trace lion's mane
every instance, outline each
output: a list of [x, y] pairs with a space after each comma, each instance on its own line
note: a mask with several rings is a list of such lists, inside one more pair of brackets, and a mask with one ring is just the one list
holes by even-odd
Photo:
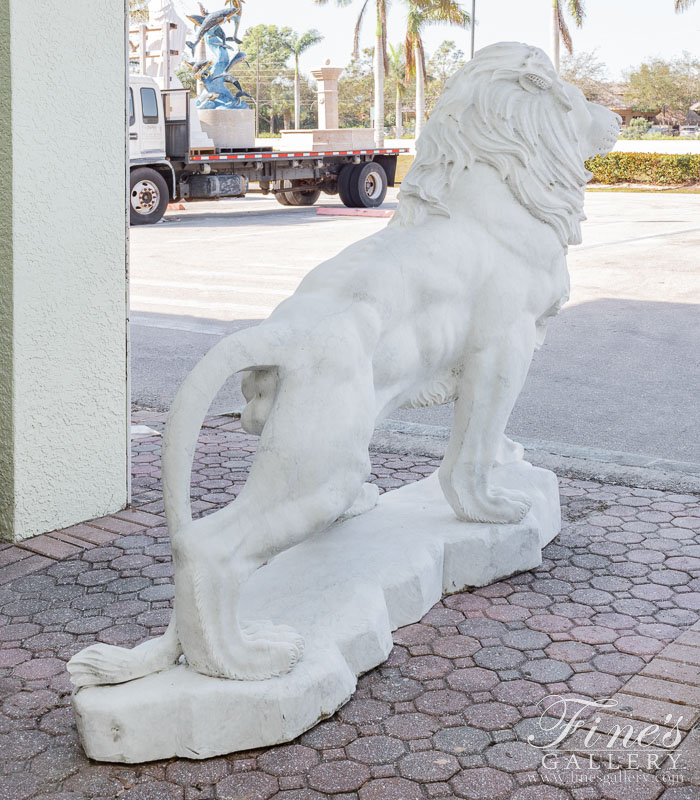
[[510, 188], [516, 200], [535, 217], [554, 228], [563, 245], [580, 243], [583, 214], [584, 187], [592, 175], [585, 168], [571, 114], [572, 105], [561, 80], [555, 73], [547, 56], [540, 49], [517, 43], [499, 43], [480, 50], [473, 59], [450, 78], [417, 144], [416, 158], [401, 186], [400, 203], [392, 223], [404, 226], [420, 223], [430, 214], [451, 217], [451, 189], [460, 179], [461, 174], [475, 162], [482, 162], [493, 167]]

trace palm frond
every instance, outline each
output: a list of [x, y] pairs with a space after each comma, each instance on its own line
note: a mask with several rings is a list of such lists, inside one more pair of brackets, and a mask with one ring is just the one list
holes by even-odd
[[407, 31], [404, 45], [405, 57], [405, 61], [404, 80], [408, 84], [415, 73], [415, 41], [413, 36], [408, 29]]
[[469, 14], [462, 8], [461, 3], [456, 0], [410, 0], [411, 4], [416, 4], [419, 9], [426, 15], [426, 18], [438, 20], [445, 23], [466, 27], [471, 24], [471, 19]]
[[387, 48], [387, 8], [388, 0], [377, 0], [377, 21], [380, 29], [382, 54], [381, 53], [384, 66], [385, 75], [389, 70], [389, 62]]
[[583, 0], [568, 0], [568, 5], [569, 11], [575, 21], [577, 27], [582, 27], [585, 15]]
[[426, 56], [424, 47], [423, 42], [421, 38], [419, 38], [417, 44], [418, 52], [418, 56], [420, 60], [423, 79], [425, 80], [427, 76], [426, 61]]
[[369, 0], [364, 0], [360, 13], [357, 19], [354, 31], [353, 44], [353, 58], [356, 59], [359, 57], [359, 41], [362, 24], [364, 16]]
[[557, 3], [558, 26], [560, 35], [565, 46], [569, 54], [573, 54], [573, 49], [571, 35], [561, 10], [561, 6]]
[[426, 56], [422, 38], [422, 30], [426, 27], [432, 25], [449, 24], [467, 28], [471, 23], [470, 15], [465, 12], [457, 0], [408, 0], [408, 7], [405, 46], [406, 63], [405, 76], [406, 82], [416, 74], [416, 55], [420, 58], [423, 74], [427, 75], [426, 62]]
[[432, 13], [426, 15], [423, 25], [433, 25], [448, 24], [468, 28], [470, 24], [470, 16], [460, 8], [458, 3], [451, 3], [451, 7], [436, 10]]
[[293, 52], [297, 55], [303, 54], [304, 52], [322, 41], [324, 37], [317, 29], [312, 29], [307, 31], [300, 37], [294, 39], [292, 43]]

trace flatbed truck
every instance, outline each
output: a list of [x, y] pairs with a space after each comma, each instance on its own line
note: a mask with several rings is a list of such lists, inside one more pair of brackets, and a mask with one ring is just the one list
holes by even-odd
[[219, 148], [192, 148], [190, 140], [190, 92], [186, 89], [161, 90], [154, 79], [143, 76], [131, 76], [129, 91], [130, 203], [131, 225], [153, 224], [161, 220], [169, 202], [241, 197], [252, 191], [272, 195], [284, 206], [309, 206], [315, 204], [322, 192], [331, 195], [338, 194], [345, 207], [372, 208], [382, 205], [389, 186], [394, 185], [398, 155], [408, 151], [402, 148], [388, 148], [285, 152], [256, 147], [242, 150]]

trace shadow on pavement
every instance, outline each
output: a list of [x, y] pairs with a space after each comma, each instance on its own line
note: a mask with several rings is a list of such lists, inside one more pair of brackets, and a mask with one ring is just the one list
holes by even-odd
[[[526, 384], [512, 416], [508, 431], [512, 436], [541, 441], [555, 441], [608, 450], [617, 450], [683, 461], [700, 462], [698, 397], [700, 392], [700, 308], [691, 304], [605, 299], [567, 307], [550, 328], [544, 347], [536, 354]], [[204, 353], [223, 335], [260, 322], [255, 320], [225, 322], [184, 316], [139, 313], [132, 316], [132, 400], [137, 407], [167, 410], [181, 381]], [[452, 407], [442, 406], [429, 409], [395, 411], [390, 417], [426, 424], [450, 425]], [[236, 377], [229, 381], [211, 406], [214, 414], [241, 408], [243, 401]]]

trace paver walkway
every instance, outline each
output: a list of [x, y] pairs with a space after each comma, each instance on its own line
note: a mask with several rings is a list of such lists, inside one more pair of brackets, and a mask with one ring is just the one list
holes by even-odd
[[[64, 662], [94, 640], [129, 646], [163, 631], [170, 615], [172, 568], [159, 484], [159, 435], [135, 440], [133, 469], [134, 509], [15, 546], [0, 545], [0, 800], [111, 798], [130, 800], [322, 800], [426, 800], [445, 797], [473, 800], [700, 800], [700, 652], [700, 503], [697, 497], [561, 479], [561, 493], [565, 523], [561, 534], [546, 550], [542, 567], [479, 590], [452, 595], [434, 607], [421, 622], [395, 632], [395, 650], [384, 665], [361, 678], [354, 698], [333, 717], [291, 744], [197, 762], [180, 759], [137, 766], [100, 764], [88, 761], [81, 750], [70, 705], [70, 686]], [[540, 700], [554, 693], [569, 700], [568, 718], [578, 701], [615, 696], [622, 702], [611, 713], [618, 722], [628, 718], [637, 731], [655, 722], [672, 728], [678, 716], [683, 743], [674, 753], [678, 763], [642, 764], [643, 770], [615, 768], [628, 751], [618, 747], [616, 758], [571, 756], [588, 750], [581, 730], [544, 764], [536, 745], [553, 741], [539, 726]], [[225, 417], [209, 419], [201, 435], [193, 478], [194, 509], [201, 514], [230, 501], [243, 484], [257, 440], [242, 433], [237, 421]], [[373, 454], [374, 480], [385, 490], [419, 479], [438, 467], [430, 458]], [[160, 430], [163, 416], [139, 411], [134, 421]]]

